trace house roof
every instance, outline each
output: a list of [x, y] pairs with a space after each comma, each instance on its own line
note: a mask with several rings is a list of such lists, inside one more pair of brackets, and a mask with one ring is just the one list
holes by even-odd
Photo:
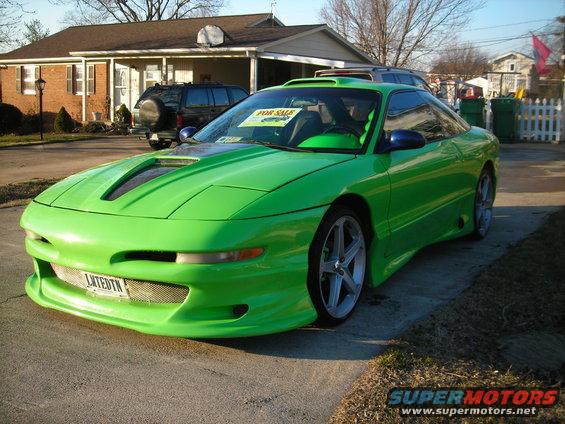
[[68, 28], [36, 42], [9, 52], [2, 56], [2, 60], [57, 58], [71, 57], [70, 52], [104, 51], [190, 48], [199, 47], [196, 43], [198, 31], [206, 25], [217, 25], [226, 33], [225, 42], [220, 46], [224, 48], [237, 47], [251, 47], [258, 46], [289, 37], [323, 26], [322, 24], [315, 25], [283, 26], [276, 18], [272, 20], [272, 14], [258, 14], [224, 16], [157, 21], [76, 26]]
[[515, 51], [509, 51], [494, 58], [490, 60], [491, 63], [495, 62], [500, 61], [500, 60], [512, 55], [520, 56], [524, 57], [528, 59], [534, 60], [534, 58], [523, 53]]

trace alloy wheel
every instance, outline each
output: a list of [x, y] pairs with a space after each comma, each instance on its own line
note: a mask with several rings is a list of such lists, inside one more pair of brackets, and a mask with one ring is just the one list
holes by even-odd
[[480, 237], [486, 236], [492, 221], [492, 212], [494, 196], [494, 191], [492, 179], [489, 172], [484, 172], [481, 176], [477, 187], [477, 191], [475, 201], [475, 225], [476, 231]]
[[337, 219], [326, 236], [324, 243], [320, 260], [319, 281], [320, 292], [324, 307], [330, 316], [337, 319], [347, 316], [355, 306], [362, 290], [366, 267], [365, 239], [360, 224], [353, 217], [345, 215]]

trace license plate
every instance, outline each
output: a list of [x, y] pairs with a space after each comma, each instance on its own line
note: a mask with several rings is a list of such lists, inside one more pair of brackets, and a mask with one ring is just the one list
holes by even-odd
[[87, 290], [98, 295], [122, 298], [130, 298], [123, 278], [114, 277], [83, 272], [82, 274], [83, 278], [86, 283]]
[[158, 134], [155, 133], [151, 135], [150, 139], [152, 140], [156, 140], [158, 141], [159, 139]]

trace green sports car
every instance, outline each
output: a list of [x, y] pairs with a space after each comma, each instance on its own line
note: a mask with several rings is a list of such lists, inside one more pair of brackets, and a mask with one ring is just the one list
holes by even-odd
[[377, 83], [347, 78], [298, 79], [260, 92], [236, 104], [199, 131], [183, 130], [183, 143], [171, 150], [163, 150], [106, 164], [69, 177], [40, 194], [26, 209], [21, 219], [27, 251], [33, 258], [35, 272], [26, 281], [26, 293], [38, 304], [97, 321], [160, 335], [187, 337], [226, 337], [255, 335], [284, 331], [308, 324], [335, 325], [350, 317], [365, 285], [378, 286], [424, 246], [466, 234], [482, 239], [490, 228], [497, 176], [499, 143], [492, 133], [470, 126], [426, 91], [410, 86]]

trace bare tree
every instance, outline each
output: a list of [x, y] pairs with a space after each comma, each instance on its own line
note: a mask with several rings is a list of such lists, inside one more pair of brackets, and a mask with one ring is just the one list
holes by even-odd
[[73, 11], [66, 14], [63, 21], [66, 24], [90, 24], [106, 22], [134, 22], [176, 19], [197, 16], [209, 16], [217, 13], [224, 4], [225, 0], [50, 0], [55, 3], [73, 6]]
[[34, 19], [30, 21], [23, 24], [25, 28], [23, 34], [23, 39], [20, 40], [20, 44], [23, 46], [37, 41], [49, 36], [50, 31], [42, 25], [42, 23], [38, 19]]
[[353, 42], [382, 65], [403, 67], [418, 61], [445, 46], [446, 42], [453, 38], [453, 34], [460, 31], [468, 22], [473, 11], [483, 6], [485, 0], [327, 0], [320, 13], [322, 19], [343, 36]]
[[466, 80], [475, 77], [483, 75], [490, 70], [489, 57], [472, 43], [464, 43], [452, 42], [445, 47], [438, 55], [436, 59], [432, 62], [432, 66], [431, 73], [438, 74], [447, 77]]
[[7, 50], [15, 45], [16, 45], [18, 36], [17, 32], [17, 28], [24, 13], [22, 2], [15, 0], [0, 0], [0, 51]]

